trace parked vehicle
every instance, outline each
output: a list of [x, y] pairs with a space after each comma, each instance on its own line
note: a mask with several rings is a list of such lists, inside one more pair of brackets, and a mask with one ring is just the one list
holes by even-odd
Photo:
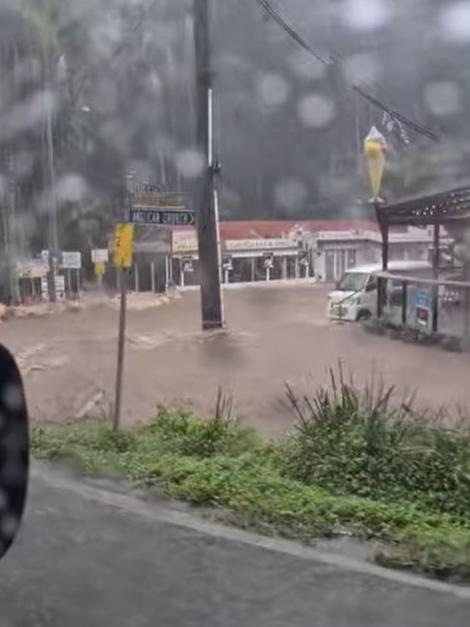
[[[371, 264], [348, 269], [338, 283], [335, 290], [328, 295], [328, 302], [327, 313], [329, 318], [351, 321], [365, 320], [376, 315], [377, 311], [377, 298], [378, 280], [376, 274], [382, 270], [381, 264]], [[431, 276], [432, 268], [430, 263], [421, 261], [393, 261], [389, 263], [388, 272], [400, 275], [408, 275], [423, 278]], [[393, 284], [390, 289], [393, 291]]]

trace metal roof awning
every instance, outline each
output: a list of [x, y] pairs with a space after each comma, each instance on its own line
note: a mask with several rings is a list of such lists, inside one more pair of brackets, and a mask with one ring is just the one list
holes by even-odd
[[424, 197], [416, 198], [395, 204], [376, 207], [378, 220], [381, 226], [404, 225], [424, 226], [434, 224], [444, 225], [462, 222], [470, 222], [470, 185]]

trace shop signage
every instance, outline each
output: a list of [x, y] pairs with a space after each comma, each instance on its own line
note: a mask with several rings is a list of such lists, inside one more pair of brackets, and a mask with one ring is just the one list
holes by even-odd
[[294, 240], [285, 238], [275, 238], [271, 239], [253, 239], [231, 240], [227, 240], [225, 243], [225, 249], [232, 252], [237, 251], [251, 251], [276, 250], [297, 249], [298, 245]]

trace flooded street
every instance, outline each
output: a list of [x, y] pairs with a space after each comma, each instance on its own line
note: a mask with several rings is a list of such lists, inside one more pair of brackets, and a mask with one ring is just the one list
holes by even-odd
[[[329, 323], [325, 315], [326, 291], [324, 287], [306, 286], [260, 286], [226, 291], [225, 298], [228, 325], [226, 332], [204, 335], [200, 330], [199, 292], [186, 292], [181, 298], [155, 308], [129, 312], [123, 418], [126, 425], [152, 417], [159, 405], [177, 405], [191, 408], [198, 414], [207, 414], [213, 406], [219, 386], [234, 397], [236, 415], [268, 436], [283, 433], [294, 418], [284, 403], [286, 382], [312, 389], [328, 380], [328, 369], [337, 365], [340, 359], [359, 383], [379, 374], [400, 391], [417, 391], [419, 404], [436, 407], [470, 405], [470, 387], [468, 383], [470, 355], [449, 353], [438, 348], [417, 346], [367, 334], [357, 325]], [[118, 315], [116, 309], [103, 305], [92, 307], [80, 312], [10, 321], [0, 327], [2, 340], [17, 356], [25, 379], [31, 413], [34, 420], [79, 419], [86, 415], [106, 415], [113, 403]]]

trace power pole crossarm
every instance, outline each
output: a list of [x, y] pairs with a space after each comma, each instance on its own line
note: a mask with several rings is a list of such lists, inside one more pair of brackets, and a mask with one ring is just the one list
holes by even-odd
[[211, 53], [209, 19], [209, 0], [194, 0], [194, 29], [197, 87], [197, 148], [204, 157], [206, 166], [197, 183], [195, 193], [199, 252], [202, 316], [203, 329], [208, 330], [222, 328], [224, 324], [221, 277], [218, 215], [216, 181], [217, 171], [213, 159], [213, 143], [212, 110], [213, 80], [211, 62]]

